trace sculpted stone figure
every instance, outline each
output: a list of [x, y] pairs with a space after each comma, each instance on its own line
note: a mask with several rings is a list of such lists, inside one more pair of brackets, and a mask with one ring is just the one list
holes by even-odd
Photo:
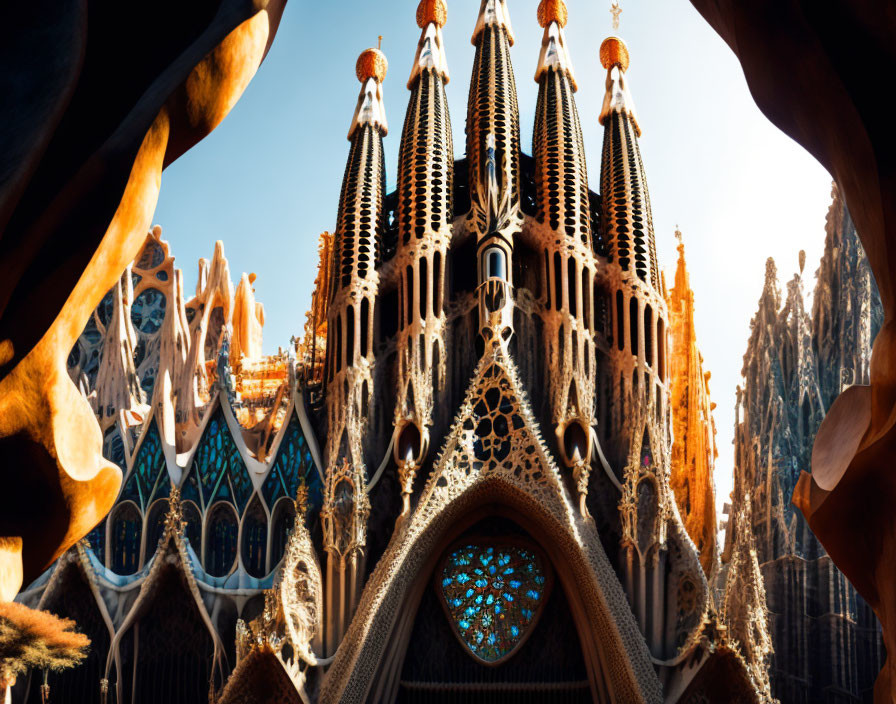
[[93, 413], [66, 373], [66, 357], [102, 296], [118, 279], [143, 242], [158, 198], [162, 169], [207, 135], [233, 107], [271, 46], [286, 0], [204, 0], [188, 3], [167, 0], [145, 3], [34, 2], [6, 4], [0, 13], [0, 72], [5, 95], [0, 107], [0, 412], [0, 599], [12, 599], [23, 581], [30, 582], [53, 560], [88, 532], [112, 506], [122, 478], [119, 468], [102, 458], [100, 433]]
[[[892, 5], [864, 0], [840, 0], [822, 3], [782, 0], [745, 3], [734, 0], [691, 0], [693, 4], [736, 53], [742, 65], [753, 97], [768, 118], [816, 157], [834, 176], [851, 212], [879, 288], [884, 311], [884, 324], [873, 346], [869, 386], [853, 386], [844, 391], [827, 414], [814, 445], [811, 474], [803, 473], [792, 497], [833, 559], [881, 620], [887, 652], [896, 653], [896, 533], [896, 515], [891, 508], [896, 497], [896, 478], [892, 470], [896, 439], [896, 261], [892, 251], [896, 236], [896, 137], [890, 123], [889, 97], [878, 83], [878, 76], [890, 75], [896, 65], [896, 52], [892, 39], [896, 32], [896, 13]], [[891, 655], [875, 686], [875, 702], [896, 700], [896, 663]]]

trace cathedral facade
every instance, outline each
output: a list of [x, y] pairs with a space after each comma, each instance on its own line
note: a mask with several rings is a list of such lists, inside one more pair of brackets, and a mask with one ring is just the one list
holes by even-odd
[[[388, 129], [382, 88], [388, 65], [380, 49], [366, 49], [356, 62], [361, 91], [348, 133], [349, 147], [335, 230], [321, 236], [319, 272], [304, 334], [291, 351], [261, 355], [262, 311], [246, 275], [234, 290], [220, 243], [211, 262], [202, 261], [196, 295], [188, 299], [160, 231], [152, 232], [136, 261], [102, 303], [69, 360], [69, 371], [93, 405], [106, 439], [106, 454], [124, 469], [123, 493], [106, 521], [22, 594], [23, 601], [78, 619], [95, 643], [85, 667], [49, 680], [60, 696], [84, 702], [450, 702], [761, 702], [770, 699], [764, 666], [770, 650], [733, 637], [728, 615], [751, 607], [761, 634], [765, 627], [764, 593], [755, 589], [749, 602], [720, 604], [709, 583], [718, 573], [712, 506], [714, 440], [707, 384], [693, 332], [693, 299], [681, 259], [674, 289], [668, 292], [659, 268], [638, 121], [627, 83], [628, 47], [616, 36], [599, 48], [607, 89], [598, 119], [604, 130], [598, 193], [589, 184], [573, 71], [564, 33], [568, 11], [562, 0], [541, 0], [536, 17], [544, 31], [540, 52], [531, 48], [539, 88], [531, 157], [521, 148], [510, 17], [506, 0], [483, 0], [473, 28], [474, 64], [467, 110], [465, 158], [456, 159], [445, 87], [450, 75], [442, 40], [448, 15], [444, 0], [421, 0], [416, 17], [421, 34], [408, 83], [410, 97], [400, 137], [397, 189], [387, 194], [383, 145]], [[15, 692], [20, 701], [38, 701], [38, 687], [23, 681]], [[738, 557], [745, 570], [758, 569], [754, 550]]]
[[[738, 389], [735, 434], [735, 482], [723, 555], [730, 591], [741, 599], [756, 579], [736, 564], [735, 552], [752, 549], [758, 556], [769, 616], [769, 634], [773, 648], [769, 673], [772, 694], [782, 702], [815, 703], [871, 702], [875, 680], [886, 658], [876, 616], [834, 564], [790, 500], [800, 471], [809, 471], [814, 437], [824, 416], [834, 399], [851, 384], [868, 384], [871, 346], [882, 322], [883, 313], [875, 282], [853, 223], [836, 185], [827, 219], [825, 249], [817, 274], [811, 312], [806, 309], [803, 276], [806, 255], [800, 252], [799, 271], [787, 284], [785, 296], [780, 289], [774, 260], [768, 259], [765, 282], [744, 360], [744, 386]], [[736, 632], [747, 629], [749, 614], [734, 618]]]

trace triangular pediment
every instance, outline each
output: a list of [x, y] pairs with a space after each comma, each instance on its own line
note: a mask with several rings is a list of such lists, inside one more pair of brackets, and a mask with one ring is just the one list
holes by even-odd
[[450, 501], [478, 482], [498, 478], [512, 485], [547, 507], [565, 522], [574, 525], [579, 518], [575, 505], [563, 481], [557, 465], [542, 438], [512, 360], [503, 348], [499, 347], [480, 361], [469, 386], [467, 394], [430, 478], [411, 519], [411, 526], [424, 520], [424, 516], [441, 509]]
[[480, 360], [448, 437], [414, 509], [400, 524], [367, 583], [356, 613], [324, 681], [321, 696], [326, 701], [382, 701], [394, 696], [389, 686], [397, 674], [372, 663], [401, 663], [402, 656], [390, 651], [404, 643], [413, 620], [399, 615], [415, 610], [420, 586], [430, 581], [433, 562], [472, 513], [501, 505], [544, 545], [571, 600], [578, 605], [580, 635], [593, 678], [591, 687], [601, 700], [625, 702], [662, 701], [661, 689], [646, 646], [617, 577], [604, 552], [594, 522], [579, 513], [542, 438], [510, 356], [503, 347], [497, 347]]

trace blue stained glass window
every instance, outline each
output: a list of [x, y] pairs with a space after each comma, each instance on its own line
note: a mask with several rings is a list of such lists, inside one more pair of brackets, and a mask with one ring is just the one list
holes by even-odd
[[159, 266], [165, 260], [164, 251], [159, 243], [151, 241], [146, 244], [141, 250], [137, 259], [136, 267], [140, 269], [151, 269]]
[[437, 590], [457, 636], [475, 658], [492, 665], [510, 656], [523, 641], [534, 624], [545, 602], [550, 586], [550, 572], [539, 553], [533, 548], [516, 545], [465, 544], [449, 553], [438, 576]]
[[266, 575], [266, 562], [268, 522], [261, 503], [257, 496], [251, 502], [244, 518], [242, 536], [242, 562], [247, 572], [252, 576], [260, 578]]
[[125, 450], [123, 441], [119, 430], [116, 425], [112, 425], [104, 432], [103, 447], [103, 456], [107, 459], [117, 464], [120, 468], [125, 469], [126, 465]]
[[242, 514], [253, 490], [250, 477], [228, 428], [221, 406], [217, 407], [204, 432], [193, 460], [191, 474], [198, 478], [204, 505], [209, 506], [214, 500], [232, 500]]
[[156, 422], [153, 420], [139, 448], [135, 462], [122, 495], [123, 499], [132, 500], [145, 510], [152, 501], [158, 498], [167, 497], [170, 493], [170, 481], [163, 452], [161, 439]]
[[208, 518], [206, 530], [205, 569], [212, 576], [221, 577], [229, 574], [236, 558], [237, 538], [238, 528], [235, 514], [231, 506], [223, 501], [212, 508]]
[[197, 555], [201, 555], [201, 516], [197, 505], [192, 501], [184, 500], [181, 505], [183, 517], [184, 529], [184, 536], [189, 542], [194, 551]]
[[105, 564], [106, 524], [106, 520], [102, 520], [87, 536], [87, 542], [101, 564]]
[[136, 297], [131, 309], [131, 320], [136, 330], [140, 333], [147, 335], [151, 335], [157, 332], [161, 326], [164, 319], [167, 300], [160, 290], [152, 288], [147, 288]]
[[147, 528], [146, 541], [144, 555], [144, 564], [149, 561], [157, 549], [160, 540], [164, 533], [166, 516], [168, 512], [169, 506], [168, 501], [164, 499], [154, 503], [150, 511], [147, 523]]
[[297, 417], [293, 413], [271, 469], [262, 487], [262, 493], [268, 506], [272, 507], [281, 497], [295, 499], [299, 484], [303, 482], [308, 490], [308, 503], [309, 515], [321, 506], [323, 489], [321, 480]]
[[142, 518], [136, 506], [129, 502], [125, 502], [116, 509], [112, 522], [111, 543], [111, 567], [114, 572], [121, 575], [127, 575], [135, 573], [138, 568], [139, 556], [142, 528]]

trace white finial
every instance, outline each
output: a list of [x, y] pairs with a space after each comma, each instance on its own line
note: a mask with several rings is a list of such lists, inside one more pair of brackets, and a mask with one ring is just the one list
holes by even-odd
[[610, 11], [612, 16], [612, 23], [614, 31], [618, 31], [620, 22], [619, 23], [620, 14], [622, 13], [622, 9], [619, 4], [619, 0], [612, 0], [611, 5]]

